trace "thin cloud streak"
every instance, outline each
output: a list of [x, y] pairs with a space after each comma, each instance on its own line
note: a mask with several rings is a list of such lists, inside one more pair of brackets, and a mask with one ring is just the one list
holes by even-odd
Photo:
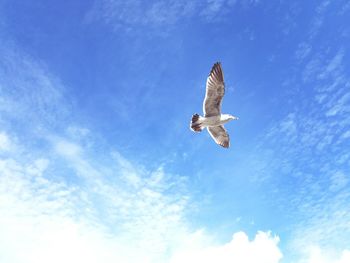
[[137, 0], [128, 1], [110, 0], [95, 1], [91, 10], [86, 14], [86, 21], [90, 22], [100, 20], [117, 30], [121, 30], [127, 32], [131, 32], [140, 27], [145, 27], [157, 29], [169, 29], [176, 24], [180, 24], [185, 20], [189, 18], [194, 18], [199, 19], [205, 22], [211, 22], [220, 21], [229, 14], [237, 7], [241, 7], [245, 8], [258, 5], [260, 1], [232, 0], [210, 0], [204, 1], [192, 0], [188, 1], [180, 0], [153, 1], [152, 3], [147, 3]]

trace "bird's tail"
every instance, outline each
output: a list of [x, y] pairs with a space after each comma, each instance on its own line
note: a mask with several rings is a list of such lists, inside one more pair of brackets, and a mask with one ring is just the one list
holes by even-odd
[[201, 122], [201, 116], [197, 113], [192, 116], [190, 127], [192, 131], [193, 130], [195, 132], [201, 132], [204, 128], [203, 124]]

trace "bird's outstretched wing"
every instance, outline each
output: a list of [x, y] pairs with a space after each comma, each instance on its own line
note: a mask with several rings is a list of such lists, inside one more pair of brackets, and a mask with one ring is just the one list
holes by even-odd
[[218, 126], [210, 127], [207, 128], [209, 133], [216, 143], [220, 145], [225, 148], [229, 148], [230, 144], [230, 141], [228, 133], [222, 125]]
[[218, 62], [213, 65], [213, 66], [207, 79], [206, 86], [206, 95], [203, 104], [203, 110], [205, 117], [209, 117], [214, 116], [221, 115], [221, 104], [225, 91], [224, 79], [221, 64]]

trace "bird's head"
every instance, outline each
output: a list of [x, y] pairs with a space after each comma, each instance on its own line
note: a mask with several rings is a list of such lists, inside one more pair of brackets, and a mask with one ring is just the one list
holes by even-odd
[[232, 120], [238, 120], [239, 118], [235, 116], [229, 114], [229, 119]]

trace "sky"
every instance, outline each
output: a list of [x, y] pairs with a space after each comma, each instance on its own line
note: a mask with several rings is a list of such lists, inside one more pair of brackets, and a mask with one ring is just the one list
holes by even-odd
[[[0, 262], [13, 263], [75, 262], [168, 263], [192, 262], [257, 263], [349, 263], [350, 259], [350, 0], [292, 1], [233, 0], [123, 0], [28, 1], [0, 0]], [[197, 134], [188, 129], [192, 113], [202, 113], [206, 77], [215, 61], [221, 61], [227, 89], [221, 109], [240, 118], [225, 125], [231, 139], [231, 148], [225, 149], [215, 144], [206, 131]]]

